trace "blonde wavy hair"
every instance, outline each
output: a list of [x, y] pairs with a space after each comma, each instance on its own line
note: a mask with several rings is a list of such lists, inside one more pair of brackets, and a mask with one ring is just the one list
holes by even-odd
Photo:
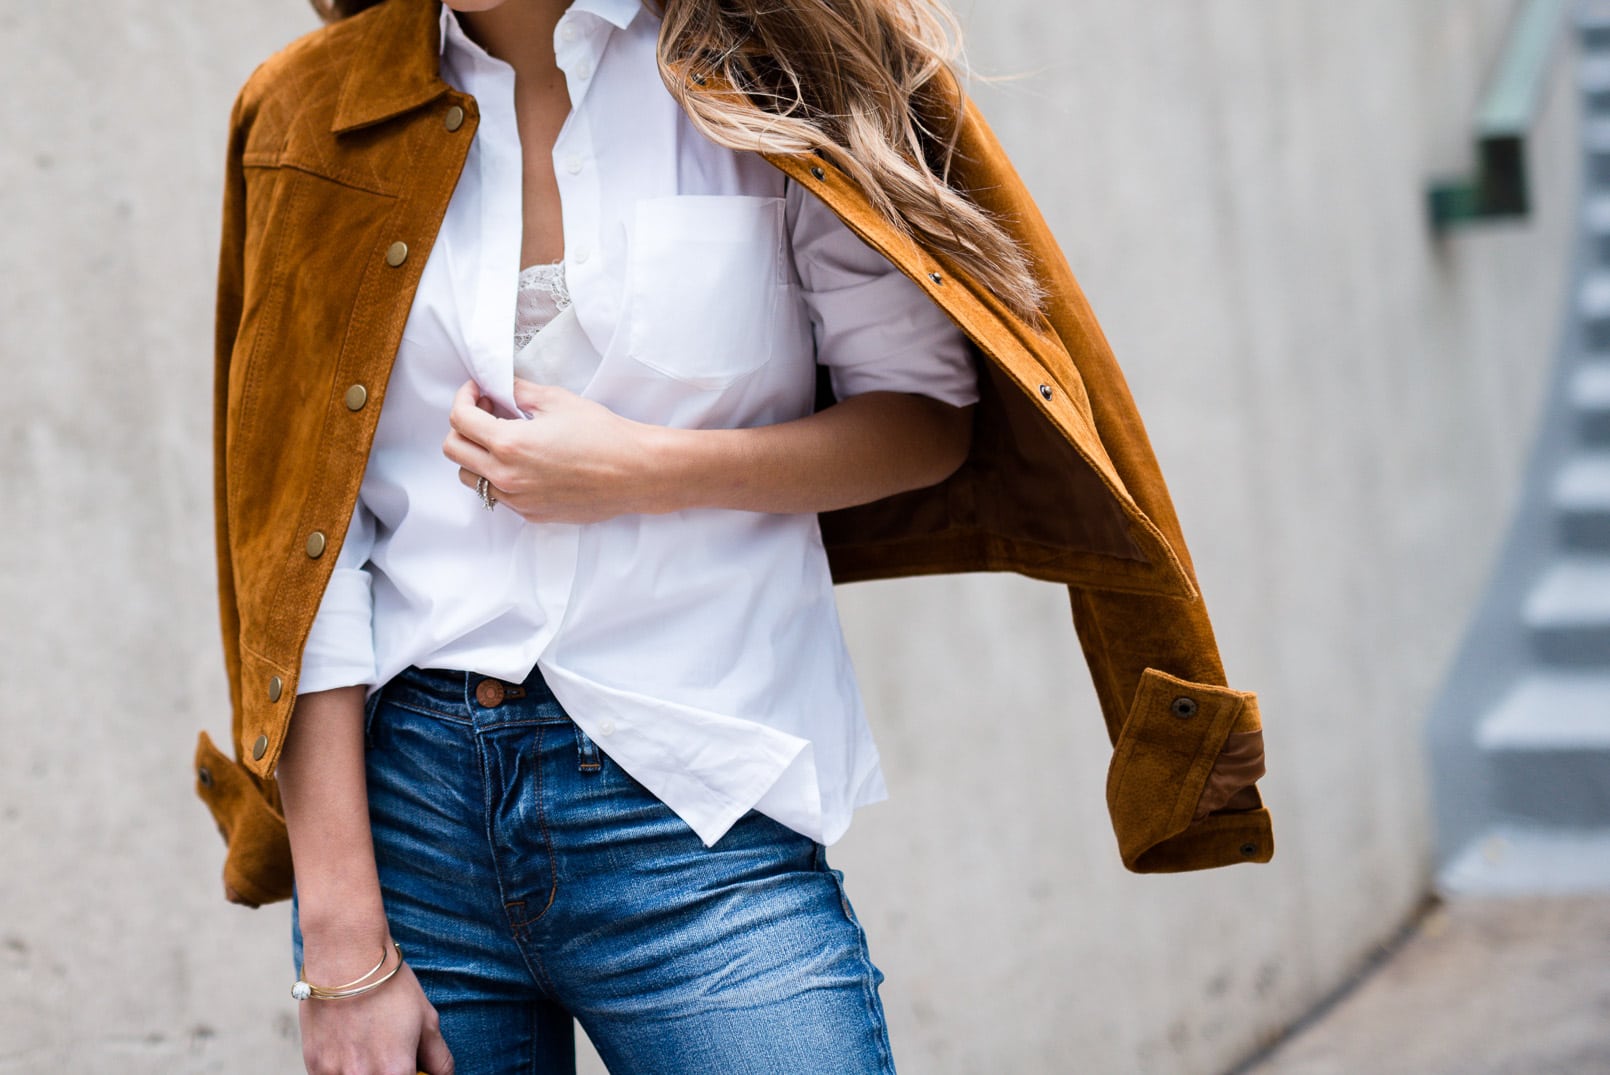
[[[1002, 224], [949, 181], [965, 101], [960, 24], [942, 0], [644, 0], [662, 19], [656, 56], [662, 80], [696, 127], [713, 142], [736, 150], [792, 154], [815, 152], [841, 170], [891, 224], [992, 292], [1018, 316], [1037, 321], [1046, 294], [1029, 257]], [[350, 16], [380, 0], [309, 0], [326, 21]], [[690, 75], [711, 73], [736, 92], [702, 92]]]

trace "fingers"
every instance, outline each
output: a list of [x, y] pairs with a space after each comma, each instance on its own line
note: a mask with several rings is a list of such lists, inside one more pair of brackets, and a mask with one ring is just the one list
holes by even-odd
[[[478, 484], [481, 474], [461, 467], [458, 473], [460, 482], [467, 487], [478, 492]], [[501, 500], [507, 499], [506, 492], [489, 480], [489, 489], [494, 498]]]
[[479, 401], [479, 393], [472, 379], [464, 383], [455, 393], [449, 413], [449, 423], [454, 432], [463, 438], [484, 448], [490, 448], [497, 437], [499, 420], [489, 412], [490, 404], [483, 408]]
[[443, 454], [451, 461], [477, 475], [490, 475], [499, 468], [492, 454], [488, 449], [464, 436], [456, 430], [451, 430], [443, 442]]
[[539, 381], [529, 381], [517, 376], [514, 380], [514, 399], [522, 410], [547, 410], [565, 396], [572, 396], [573, 392], [558, 385], [544, 385]]
[[421, 1075], [454, 1075], [454, 1062], [449, 1049], [441, 1033], [435, 1012], [433, 1008], [428, 1015], [425, 1025], [422, 1029], [416, 1061]]

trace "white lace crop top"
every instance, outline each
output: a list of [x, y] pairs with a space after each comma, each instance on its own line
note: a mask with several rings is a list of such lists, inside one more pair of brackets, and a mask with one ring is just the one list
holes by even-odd
[[570, 305], [570, 298], [564, 275], [563, 261], [532, 265], [520, 271], [514, 335], [514, 345], [517, 353], [525, 348], [542, 328], [552, 320], [562, 309]]
[[602, 358], [582, 329], [573, 307], [564, 274], [564, 262], [528, 266], [520, 272], [514, 331], [514, 374], [522, 379], [561, 386], [580, 395]]

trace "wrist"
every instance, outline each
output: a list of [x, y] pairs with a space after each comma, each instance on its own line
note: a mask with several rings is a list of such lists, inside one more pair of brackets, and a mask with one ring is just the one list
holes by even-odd
[[372, 897], [315, 901], [298, 890], [298, 926], [305, 940], [312, 939], [334, 943], [350, 943], [384, 939], [388, 932], [383, 904], [377, 891]]
[[638, 475], [638, 512], [645, 514], [665, 514], [696, 506], [690, 494], [689, 455], [689, 435], [696, 431], [643, 423], [634, 454]]
[[383, 915], [375, 919], [313, 924], [303, 923], [299, 915], [303, 957], [303, 976], [309, 981], [319, 985], [329, 985], [347, 981], [375, 964], [381, 953], [387, 951], [391, 943], [389, 926]]

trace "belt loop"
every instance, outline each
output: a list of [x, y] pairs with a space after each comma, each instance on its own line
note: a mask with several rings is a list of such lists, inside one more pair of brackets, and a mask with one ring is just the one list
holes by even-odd
[[598, 773], [601, 769], [601, 759], [599, 750], [593, 740], [578, 726], [572, 720], [571, 724], [577, 738], [578, 760], [578, 771], [585, 773]]

